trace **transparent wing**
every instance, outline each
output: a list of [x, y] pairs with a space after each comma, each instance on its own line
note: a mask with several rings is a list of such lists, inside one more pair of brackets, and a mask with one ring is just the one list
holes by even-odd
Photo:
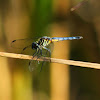
[[[38, 58], [42, 57], [40, 56], [45, 57], [50, 57], [51, 56], [51, 52], [50, 52], [47, 50], [43, 49], [42, 52], [42, 53], [41, 55], [41, 51], [37, 52], [33, 54], [33, 58], [36, 57], [37, 57], [37, 60], [30, 60], [29, 63], [29, 69], [30, 71], [34, 71], [36, 69], [40, 66], [41, 68], [38, 70], [41, 71], [44, 65], [45, 61], [38, 61]], [[34, 55], [35, 55], [35, 56], [34, 57]]]
[[29, 63], [29, 70], [32, 71], [36, 69], [39, 65], [41, 62], [42, 61], [38, 61], [38, 58], [42, 56], [40, 51], [41, 50], [37, 51], [33, 54], [33, 58], [36, 57], [37, 57], [36, 60], [30, 60]]
[[49, 44], [45, 49], [42, 49], [42, 53], [44, 57], [51, 57], [51, 53], [53, 52], [54, 47], [54, 43]]
[[39, 62], [36, 60], [30, 60], [29, 63], [29, 71], [31, 72], [35, 70], [39, 65]]
[[27, 38], [25, 39], [17, 39], [12, 41], [11, 43], [11, 47], [18, 49], [21, 49], [27, 46], [31, 45], [34, 40], [34, 38]]
[[53, 52], [54, 48], [54, 43], [52, 43], [46, 48], [50, 49], [51, 53]]
[[29, 63], [29, 71], [32, 72], [32, 71], [36, 71], [36, 70], [40, 72], [41, 71], [43, 67], [45, 62], [43, 61], [34, 60], [30, 60]]
[[32, 48], [32, 43], [38, 39], [39, 38], [27, 38], [25, 39], [19, 39], [13, 40], [11, 43], [11, 48], [12, 46], [11, 50], [12, 48], [12, 52], [21, 53], [32, 55], [34, 52], [34, 50]]

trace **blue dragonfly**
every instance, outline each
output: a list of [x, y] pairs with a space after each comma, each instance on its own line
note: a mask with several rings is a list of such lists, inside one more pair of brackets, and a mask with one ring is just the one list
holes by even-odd
[[[53, 42], [57, 42], [67, 40], [78, 40], [84, 38], [82, 36], [68, 37], [50, 37], [44, 36], [39, 38], [35, 41], [33, 41], [34, 39], [33, 38], [27, 39], [20, 39], [14, 40], [11, 42], [11, 46], [14, 47], [21, 45], [22, 51], [21, 53], [23, 53], [23, 50], [24, 52], [27, 48], [31, 47], [31, 49], [35, 51], [33, 55], [33, 59], [35, 57], [37, 57], [37, 59], [41, 57], [46, 57], [47, 56], [47, 52], [49, 57], [51, 56], [51, 48], [49, 48], [49, 45], [53, 43]], [[36, 60], [32, 61], [34, 60], [30, 60], [29, 63], [29, 70], [32, 71], [36, 68], [34, 67], [37, 67], [39, 63], [40, 62]], [[26, 46], [25, 46], [28, 42], [29, 41], [31, 40], [31, 42]], [[44, 63], [44, 62], [42, 64], [41, 71]], [[45, 52], [42, 51], [46, 50], [45, 51]], [[19, 43], [18, 45], [16, 44]]]

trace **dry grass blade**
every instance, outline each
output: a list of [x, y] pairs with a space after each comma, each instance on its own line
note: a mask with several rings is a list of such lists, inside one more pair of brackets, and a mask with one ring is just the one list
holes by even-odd
[[75, 6], [73, 8], [72, 6], [71, 11], [72, 11], [76, 10], [86, 3], [88, 0], [84, 0], [80, 2]]
[[[80, 61], [66, 60], [61, 59], [51, 58], [51, 62], [56, 63], [65, 64], [77, 66], [90, 68], [99, 69], [100, 69], [100, 64], [96, 63], [84, 62]], [[28, 55], [18, 54], [12, 53], [0, 52], [0, 56], [5, 57], [15, 58], [22, 59], [26, 59], [31, 60], [32, 58], [32, 56]], [[41, 61], [50, 61], [50, 58], [44, 57], [42, 57], [37, 60]], [[34, 57], [33, 60], [36, 60], [36, 57]]]

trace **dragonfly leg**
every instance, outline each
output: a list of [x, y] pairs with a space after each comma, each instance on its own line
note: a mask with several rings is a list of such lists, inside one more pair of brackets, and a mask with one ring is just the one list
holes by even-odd
[[[47, 49], [46, 55], [48, 51], [49, 53], [49, 57], [51, 57], [51, 53], [50, 49], [49, 49], [45, 47], [43, 47], [46, 51]], [[51, 63], [51, 58], [50, 61]]]
[[33, 54], [33, 58], [39, 54], [39, 50], [38, 50]]
[[[49, 52], [49, 56], [51, 57], [51, 53], [50, 49], [46, 48], [45, 49], [47, 50], [45, 55], [47, 55], [47, 52]], [[45, 62], [46, 61], [43, 61], [40, 71], [41, 72], [43, 68], [43, 66]], [[51, 63], [51, 58], [50, 61]], [[41, 51], [42, 53], [42, 50]], [[41, 53], [41, 55], [42, 55], [42, 54]]]
[[41, 72], [43, 68], [44, 61], [43, 60], [42, 65], [40, 71]]
[[42, 56], [42, 51], [43, 50], [39, 49], [39, 52], [37, 56], [37, 59]]
[[45, 47], [42, 47], [49, 52], [49, 56], [51, 56], [51, 52], [50, 49], [49, 49]]
[[[43, 68], [43, 64], [44, 66], [45, 61], [43, 61], [40, 71], [41, 72]], [[46, 55], [48, 51], [47, 49], [46, 53]], [[42, 52], [42, 50], [40, 51]], [[42, 53], [40, 54], [42, 55]], [[49, 53], [50, 53], [50, 52], [49, 51]]]
[[[42, 51], [43, 50], [39, 49], [39, 52], [37, 56], [37, 59], [42, 56]], [[43, 66], [44, 62], [43, 60], [40, 71], [41, 73]]]
[[32, 62], [34, 57], [39, 53], [39, 50], [37, 50], [33, 55], [32, 60], [29, 60], [29, 70], [32, 71], [33, 71], [33, 68], [31, 68], [31, 62]]

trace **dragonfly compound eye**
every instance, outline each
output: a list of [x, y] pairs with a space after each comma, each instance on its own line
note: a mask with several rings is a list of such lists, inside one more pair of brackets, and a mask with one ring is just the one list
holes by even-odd
[[38, 47], [34, 41], [32, 44], [32, 49], [37, 49]]

